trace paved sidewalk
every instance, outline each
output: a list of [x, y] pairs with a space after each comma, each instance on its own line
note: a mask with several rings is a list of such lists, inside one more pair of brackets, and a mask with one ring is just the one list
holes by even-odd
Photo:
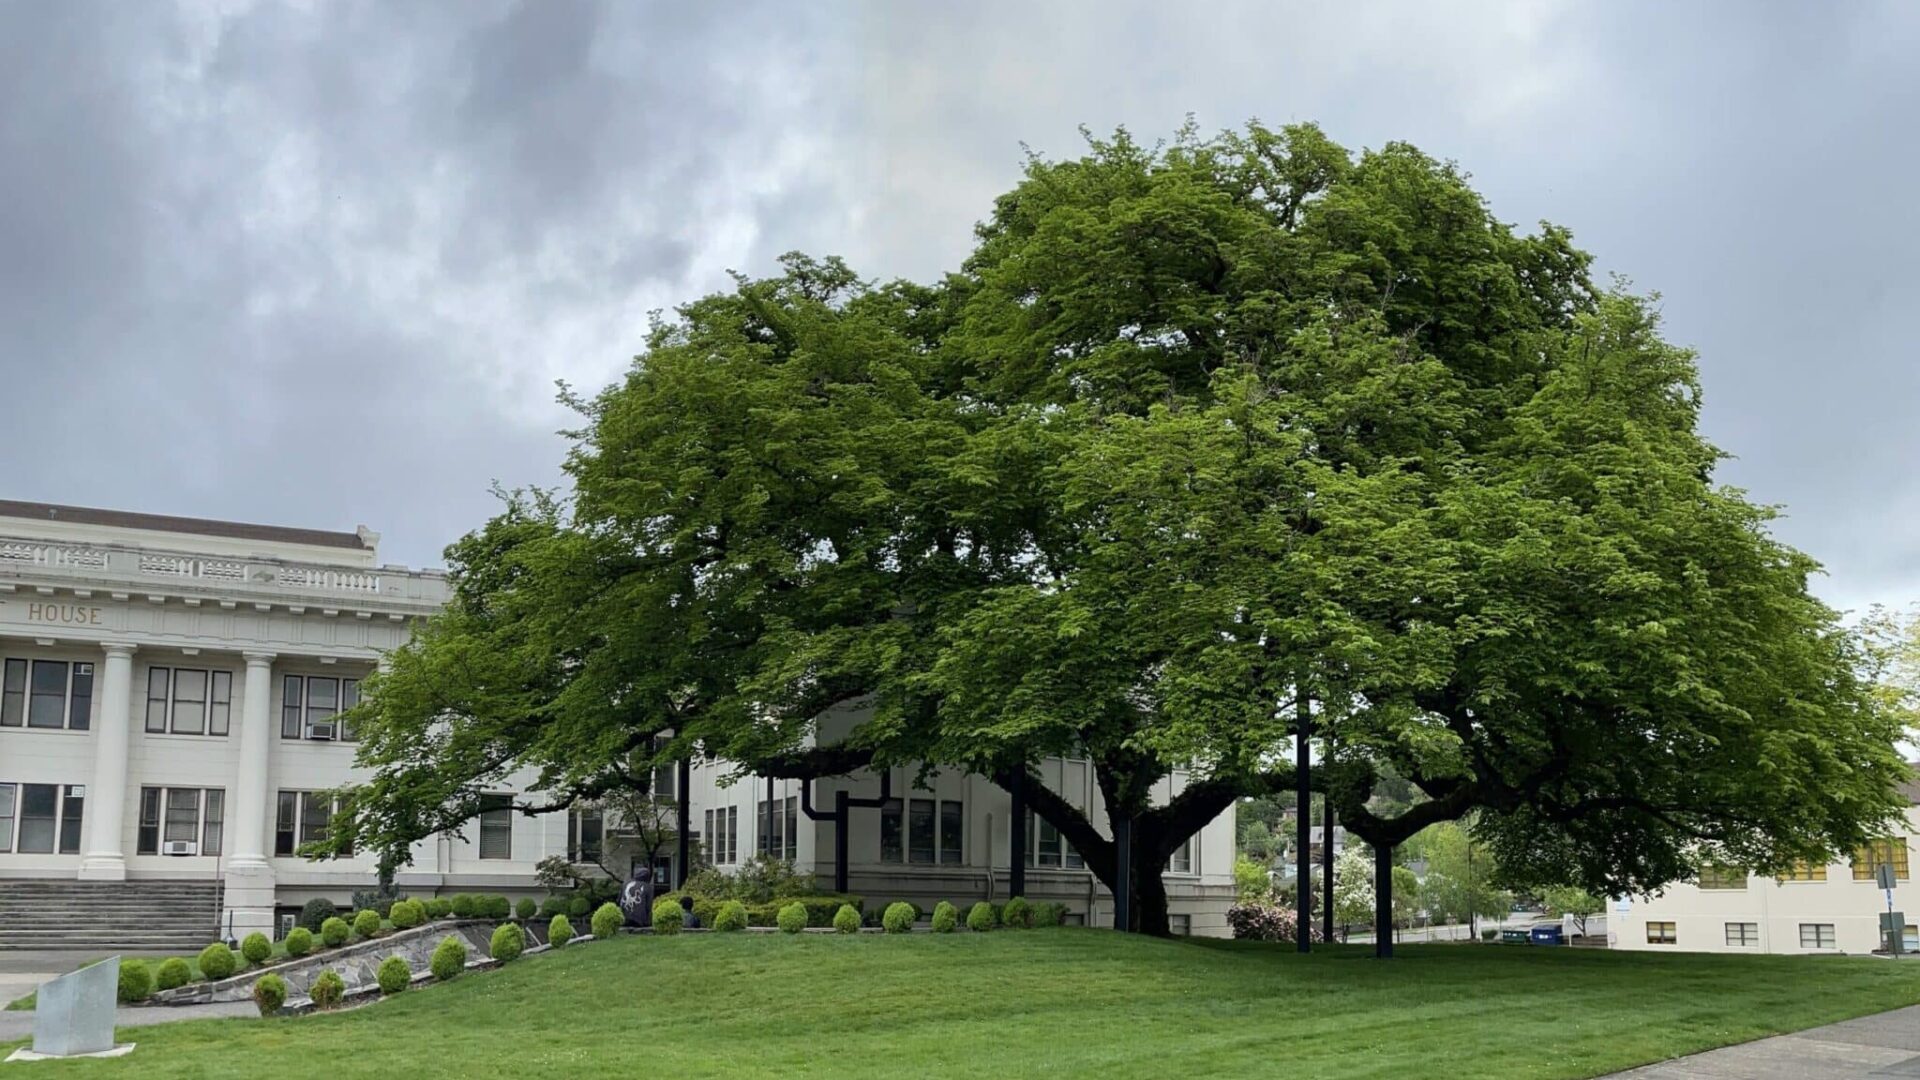
[[[119, 1008], [116, 1012], [116, 1025], [118, 1029], [198, 1019], [258, 1016], [257, 1008], [249, 1001], [199, 1005], [162, 1007], [156, 1006]], [[34, 1013], [30, 1011], [0, 1011], [0, 1042], [31, 1038]]]
[[1878, 1080], [1882, 1078], [1920, 1078], [1920, 1009], [1919, 1005], [1782, 1036], [1778, 1036], [1671, 1060], [1604, 1077], [1599, 1080]]

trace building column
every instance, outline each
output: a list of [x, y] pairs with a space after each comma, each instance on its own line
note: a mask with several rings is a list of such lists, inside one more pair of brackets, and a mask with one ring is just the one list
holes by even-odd
[[266, 820], [270, 812], [270, 759], [274, 736], [271, 711], [272, 669], [275, 653], [246, 652], [239, 744], [239, 763], [233, 790], [230, 855], [226, 859], [225, 905], [228, 936], [239, 938], [256, 929], [272, 935], [275, 894], [274, 876], [268, 857]]
[[124, 852], [124, 810], [127, 786], [131, 716], [132, 655], [137, 646], [125, 643], [106, 643], [102, 674], [100, 720], [94, 742], [95, 752], [94, 769], [86, 803], [87, 824], [85, 849], [78, 877], [83, 880], [120, 881], [126, 878]]

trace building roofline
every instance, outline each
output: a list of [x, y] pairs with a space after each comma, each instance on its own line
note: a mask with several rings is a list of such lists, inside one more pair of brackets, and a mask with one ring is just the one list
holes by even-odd
[[357, 550], [374, 550], [377, 535], [362, 528], [355, 532], [346, 532], [266, 525], [0, 499], [0, 518], [15, 518], [181, 534], [209, 536]]

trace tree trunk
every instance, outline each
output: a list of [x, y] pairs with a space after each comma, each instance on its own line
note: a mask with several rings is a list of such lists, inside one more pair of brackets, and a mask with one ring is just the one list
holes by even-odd
[[1392, 925], [1392, 883], [1393, 849], [1385, 844], [1375, 846], [1375, 892], [1376, 896], [1375, 915], [1375, 954], [1377, 958], [1391, 958], [1393, 954]]
[[1167, 893], [1159, 866], [1149, 868], [1147, 859], [1137, 857], [1134, 861], [1134, 884], [1131, 909], [1132, 931], [1162, 938], [1171, 936]]

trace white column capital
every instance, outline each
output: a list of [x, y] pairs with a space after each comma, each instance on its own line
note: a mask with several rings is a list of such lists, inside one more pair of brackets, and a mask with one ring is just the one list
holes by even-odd
[[108, 641], [101, 644], [106, 655], [110, 657], [125, 657], [130, 658], [133, 653], [137, 651], [138, 645], [130, 642]]
[[272, 652], [252, 651], [243, 651], [242, 655], [249, 667], [268, 667], [277, 659], [277, 654]]

